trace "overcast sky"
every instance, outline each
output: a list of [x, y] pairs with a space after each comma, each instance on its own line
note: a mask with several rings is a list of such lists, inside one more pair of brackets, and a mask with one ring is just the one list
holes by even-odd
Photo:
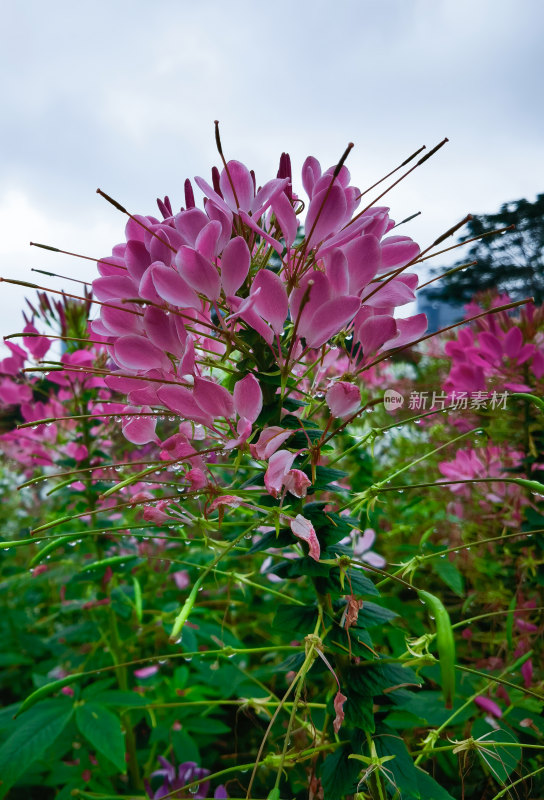
[[[451, 142], [387, 197], [396, 221], [420, 210], [423, 214], [403, 230], [424, 245], [468, 213], [494, 212], [503, 202], [544, 192], [543, 104], [542, 100], [544, 11], [543, 0], [276, 0], [266, 3], [261, 0], [94, 0], [88, 3], [59, 0], [3, 1], [0, 40], [0, 162], [0, 275], [33, 281], [31, 266], [93, 280], [94, 264], [27, 247], [31, 239], [96, 257], [105, 256], [123, 236], [125, 219], [94, 192], [99, 186], [135, 213], [154, 213], [156, 196], [169, 194], [175, 207], [182, 205], [184, 177], [207, 176], [216, 160], [212, 120], [219, 118], [226, 157], [240, 159], [256, 171], [259, 184], [274, 176], [281, 151], [290, 151], [297, 180], [304, 157], [312, 153], [327, 167], [335, 162], [349, 141], [356, 143], [348, 162], [354, 184], [364, 189], [423, 144], [430, 147], [447, 135]], [[2, 283], [0, 335], [19, 330], [23, 292]], [[63, 281], [43, 278], [58, 289]]]

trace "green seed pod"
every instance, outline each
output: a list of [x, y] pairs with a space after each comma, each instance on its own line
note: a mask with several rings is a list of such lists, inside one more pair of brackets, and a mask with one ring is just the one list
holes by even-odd
[[440, 600], [436, 596], [419, 589], [418, 594], [421, 600], [426, 604], [431, 616], [435, 618], [438, 654], [441, 672], [442, 686], [446, 708], [452, 708], [455, 688], [455, 643], [449, 614]]

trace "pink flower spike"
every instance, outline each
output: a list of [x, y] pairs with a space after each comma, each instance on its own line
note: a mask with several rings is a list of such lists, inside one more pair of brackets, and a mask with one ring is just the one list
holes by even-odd
[[261, 412], [263, 404], [263, 397], [259, 382], [252, 374], [249, 374], [235, 384], [233, 395], [234, 399], [234, 408], [239, 416], [248, 419], [252, 424], [256, 420]]
[[353, 384], [343, 381], [336, 381], [328, 390], [325, 397], [329, 409], [334, 417], [341, 418], [345, 418], [350, 416], [357, 411], [361, 404], [360, 389]]
[[320, 554], [320, 545], [313, 527], [309, 520], [299, 514], [291, 521], [290, 526], [293, 533], [296, 537], [306, 542], [309, 546], [309, 556], [319, 562]]
[[339, 691], [338, 691], [334, 699], [333, 704], [336, 716], [333, 722], [333, 729], [337, 735], [342, 724], [344, 720], [344, 716], [343, 706], [347, 699], [348, 698]]
[[478, 706], [488, 713], [495, 717], [500, 718], [502, 717], [502, 711], [498, 705], [494, 701], [489, 698], [481, 696], [476, 696], [474, 701]]
[[221, 259], [221, 280], [224, 292], [227, 297], [236, 294], [236, 293], [246, 278], [249, 271], [250, 263], [250, 254], [248, 246], [243, 237], [239, 236], [229, 241], [222, 254]]

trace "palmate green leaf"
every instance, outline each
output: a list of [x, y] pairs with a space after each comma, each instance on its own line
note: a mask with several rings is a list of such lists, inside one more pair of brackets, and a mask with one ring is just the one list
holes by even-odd
[[522, 756], [522, 746], [513, 746], [501, 747], [499, 743], [506, 743], [511, 746], [520, 742], [512, 731], [501, 728], [497, 729], [492, 728], [482, 719], [477, 719], [472, 728], [471, 734], [473, 738], [478, 740], [478, 757], [485, 769], [486, 767], [501, 784], [506, 784], [510, 775], [514, 771]]
[[277, 608], [275, 616], [272, 623], [272, 627], [277, 630], [286, 631], [297, 633], [303, 636], [310, 633], [314, 630], [317, 619], [318, 612], [315, 606], [302, 607], [298, 606], [295, 607], [291, 604], [280, 604]]
[[25, 716], [18, 723], [16, 728], [0, 749], [0, 799], [5, 796], [9, 790], [34, 762], [41, 757], [62, 732], [68, 723], [73, 713], [72, 703], [66, 699], [45, 700]]
[[112, 762], [117, 769], [123, 774], [126, 770], [124, 736], [122, 732], [119, 718], [104, 706], [94, 702], [86, 702], [76, 708], [76, 720], [79, 730], [94, 748]]
[[[349, 754], [362, 752], [356, 741], [355, 746], [347, 745], [339, 748], [327, 756], [320, 769], [320, 777], [324, 792], [324, 800], [340, 800], [347, 795], [353, 794], [357, 789], [361, 767], [361, 763], [348, 758]], [[360, 735], [358, 733], [355, 738], [358, 739]]]

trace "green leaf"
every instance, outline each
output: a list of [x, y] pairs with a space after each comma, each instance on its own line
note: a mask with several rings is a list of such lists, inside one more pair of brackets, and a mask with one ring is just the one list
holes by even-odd
[[500, 743], [519, 744], [519, 741], [513, 732], [502, 728], [496, 729], [492, 728], [482, 719], [478, 719], [472, 727], [472, 737], [479, 740], [478, 747], [478, 757], [484, 768], [488, 768], [497, 780], [504, 785], [507, 781], [510, 774], [514, 771], [522, 756], [521, 746], [514, 747], [510, 746], [502, 747]]
[[280, 604], [277, 608], [275, 616], [272, 623], [272, 627], [278, 630], [294, 632], [303, 635], [310, 633], [314, 630], [317, 617], [317, 610], [315, 606], [302, 607], [289, 604]]
[[76, 721], [80, 731], [95, 749], [113, 763], [120, 772], [126, 772], [124, 736], [122, 732], [119, 718], [105, 707], [93, 702], [87, 702], [77, 707], [76, 713]]
[[436, 558], [432, 560], [432, 567], [434, 571], [446, 584], [454, 593], [463, 598], [465, 594], [464, 580], [463, 576], [454, 564], [448, 561], [447, 558]]
[[322, 765], [320, 772], [321, 781], [324, 791], [325, 800], [338, 800], [348, 794], [352, 794], [356, 791], [358, 782], [358, 777], [361, 767], [360, 763], [354, 760], [349, 760], [348, 757], [352, 751], [349, 746], [343, 746], [328, 756]]
[[418, 797], [423, 799], [421, 800], [428, 800], [430, 797], [433, 800], [454, 800], [454, 798], [443, 788], [436, 782], [436, 780], [427, 773], [418, 768], [417, 769], [417, 784], [419, 792]]
[[107, 706], [109, 705], [117, 707], [130, 707], [145, 706], [151, 701], [137, 692], [114, 690], [107, 690], [96, 694], [92, 698], [93, 702]]
[[0, 798], [3, 798], [16, 781], [25, 773], [32, 763], [41, 757], [47, 749], [63, 731], [72, 716], [73, 708], [71, 701], [60, 699], [58, 700], [46, 700], [21, 720], [12, 734], [4, 743], [0, 749]]
[[363, 606], [359, 613], [357, 623], [357, 627], [371, 627], [384, 624], [399, 616], [396, 612], [369, 601], [365, 601]]

